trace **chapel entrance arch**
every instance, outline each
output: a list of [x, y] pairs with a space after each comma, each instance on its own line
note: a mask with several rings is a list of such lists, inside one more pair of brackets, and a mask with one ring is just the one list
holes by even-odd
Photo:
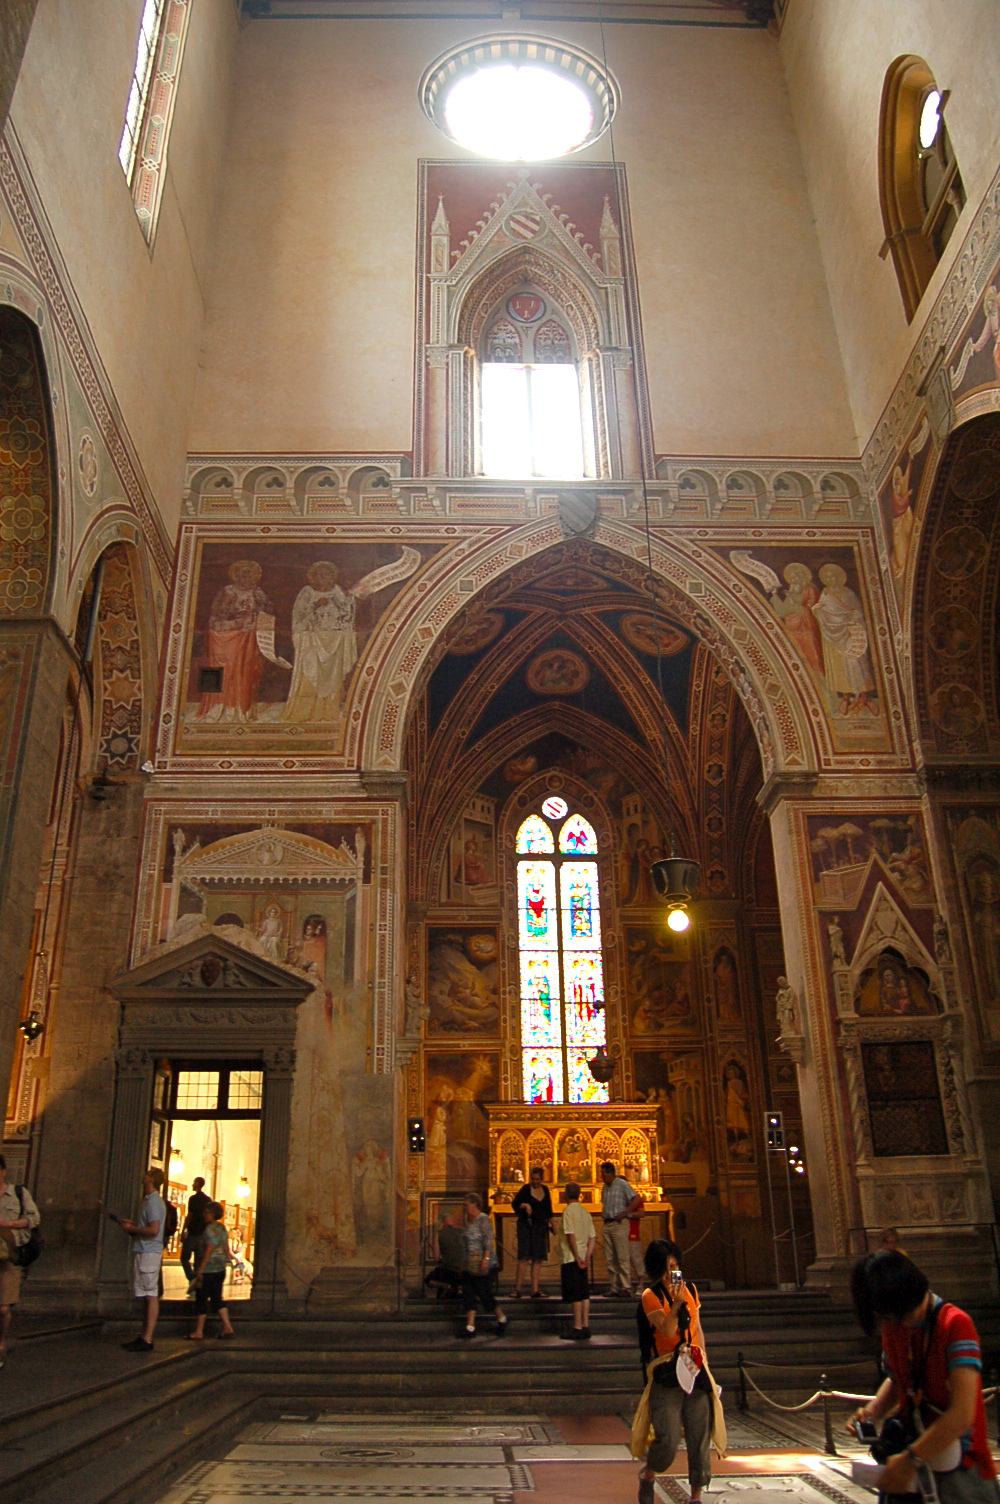
[[[414, 691], [404, 757], [410, 780], [408, 973], [415, 985], [424, 980], [427, 1014], [410, 1071], [410, 1101], [435, 1129], [436, 1177], [431, 1222], [447, 1195], [498, 1190], [484, 1120], [491, 1101], [516, 1107], [521, 1098], [520, 978], [517, 957], [518, 913], [511, 842], [528, 805], [547, 792], [580, 809], [598, 833], [606, 936], [607, 1032], [614, 1065], [613, 1102], [651, 1109], [658, 1126], [658, 1183], [669, 1188], [683, 1247], [700, 1238], [697, 1273], [743, 1286], [773, 1283], [763, 1138], [764, 1108], [782, 1109], [792, 1131], [799, 1111], [795, 1067], [774, 1047], [773, 998], [783, 967], [778, 896], [766, 817], [755, 797], [765, 782], [759, 746], [730, 675], [692, 628], [695, 612], [652, 614], [641, 566], [596, 541], [558, 542], [498, 579], [449, 624]], [[672, 943], [650, 881], [650, 863], [666, 849], [667, 801], [662, 772], [662, 725], [655, 659], [657, 633], [666, 676], [668, 744], [678, 839], [702, 863], [703, 885], [690, 938]], [[799, 1179], [794, 1210], [800, 1235], [809, 1223], [808, 1192]], [[479, 1129], [467, 1101], [484, 1109]]]

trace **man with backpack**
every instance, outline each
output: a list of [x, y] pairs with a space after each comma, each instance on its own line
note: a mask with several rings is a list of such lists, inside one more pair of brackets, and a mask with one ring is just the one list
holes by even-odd
[[[157, 1168], [150, 1168], [143, 1175], [144, 1197], [137, 1220], [122, 1218], [120, 1224], [123, 1230], [135, 1240], [133, 1256], [133, 1295], [146, 1303], [142, 1334], [122, 1345], [128, 1352], [144, 1353], [153, 1351], [153, 1337], [159, 1312], [160, 1300], [159, 1296], [161, 1267], [167, 1226], [167, 1209], [160, 1192], [163, 1182], [163, 1171]], [[173, 1223], [176, 1230], [176, 1210]]]
[[25, 1263], [22, 1252], [32, 1241], [32, 1232], [39, 1227], [40, 1216], [37, 1206], [24, 1186], [9, 1186], [6, 1160], [0, 1155], [0, 1237], [3, 1247], [0, 1252], [7, 1255], [0, 1260], [0, 1369], [5, 1365], [7, 1339], [12, 1319], [12, 1307], [19, 1303], [22, 1274]]

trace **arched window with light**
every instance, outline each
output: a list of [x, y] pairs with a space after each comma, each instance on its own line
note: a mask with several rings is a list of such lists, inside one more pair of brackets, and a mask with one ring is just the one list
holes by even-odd
[[480, 353], [480, 445], [482, 474], [494, 478], [536, 478], [582, 479], [588, 472], [584, 448], [592, 452], [593, 444], [585, 446], [580, 374], [573, 336], [567, 319], [537, 292], [528, 289], [506, 299], [486, 325]]
[[594, 827], [559, 797], [549, 797], [520, 824], [515, 841], [517, 884], [523, 1098], [530, 1103], [608, 1103], [608, 1086], [592, 1077], [587, 1062], [607, 1043], [597, 838]]
[[883, 88], [879, 134], [879, 188], [885, 236], [880, 255], [891, 254], [908, 321], [912, 321], [922, 297], [954, 231], [965, 204], [965, 190], [945, 118], [949, 92], [940, 88], [924, 59], [909, 55], [897, 59], [888, 71]]

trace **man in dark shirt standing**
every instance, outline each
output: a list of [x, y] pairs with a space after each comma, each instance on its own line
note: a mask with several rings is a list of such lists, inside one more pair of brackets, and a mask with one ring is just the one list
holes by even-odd
[[211, 1203], [211, 1198], [204, 1193], [204, 1177], [196, 1177], [193, 1182], [193, 1194], [188, 1201], [187, 1211], [182, 1231], [181, 1264], [189, 1285], [189, 1295], [194, 1296], [194, 1286], [195, 1268], [203, 1251], [204, 1243], [203, 1239], [206, 1225], [205, 1210]]

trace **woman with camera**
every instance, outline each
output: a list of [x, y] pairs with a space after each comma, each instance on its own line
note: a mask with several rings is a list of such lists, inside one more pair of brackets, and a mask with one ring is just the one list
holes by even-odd
[[[652, 1333], [656, 1357], [673, 1354], [675, 1361], [661, 1364], [653, 1371], [649, 1400], [654, 1439], [639, 1477], [638, 1504], [654, 1504], [655, 1475], [669, 1470], [679, 1446], [682, 1426], [686, 1443], [691, 1502], [696, 1504], [711, 1479], [710, 1449], [713, 1414], [713, 1399], [707, 1375], [700, 1369], [693, 1388], [688, 1393], [677, 1376], [676, 1359], [686, 1345], [693, 1345], [704, 1355], [704, 1340], [700, 1323], [700, 1302], [696, 1288], [685, 1284], [680, 1267], [680, 1250], [675, 1243], [660, 1238], [647, 1245], [644, 1262], [649, 1285], [643, 1292], [641, 1307]], [[646, 1343], [642, 1343], [644, 1368], [647, 1360]]]
[[930, 1291], [928, 1278], [907, 1256], [897, 1251], [883, 1250], [861, 1259], [853, 1271], [851, 1285], [855, 1309], [864, 1331], [871, 1336], [881, 1321], [883, 1368], [887, 1375], [874, 1398], [856, 1411], [848, 1427], [859, 1432], [885, 1421], [871, 1453], [884, 1466], [879, 1489], [885, 1494], [925, 1493], [921, 1480], [930, 1468], [941, 1504], [1000, 1504], [1000, 1491], [989, 1446], [981, 1378], [981, 1353], [977, 1330], [968, 1314]]

